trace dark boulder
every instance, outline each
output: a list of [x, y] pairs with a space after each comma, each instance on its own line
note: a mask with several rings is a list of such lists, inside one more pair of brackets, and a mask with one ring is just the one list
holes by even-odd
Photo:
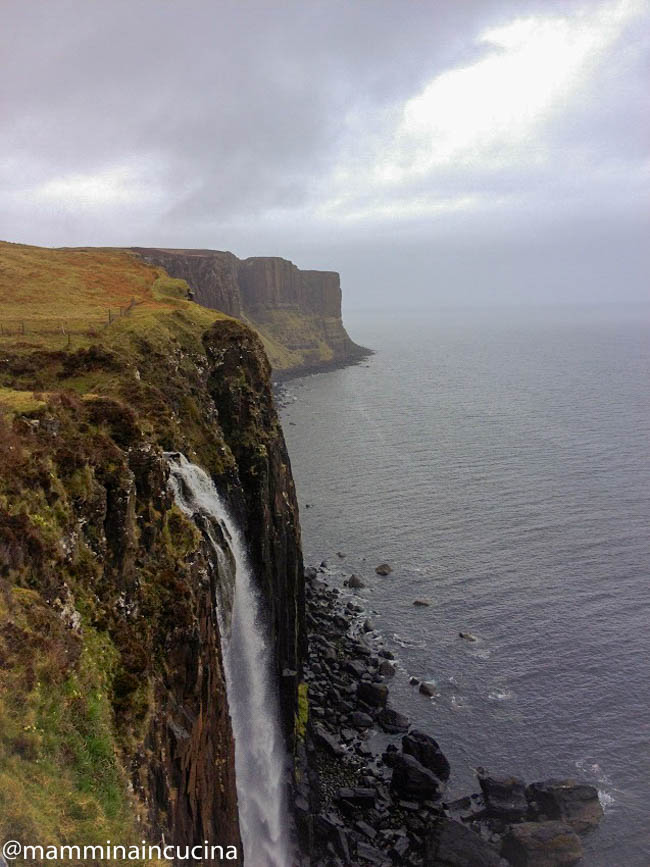
[[367, 669], [366, 665], [360, 662], [354, 660], [350, 660], [345, 663], [344, 670], [350, 674], [352, 674], [355, 678], [360, 679], [363, 675], [367, 673]]
[[391, 708], [386, 707], [381, 710], [377, 716], [377, 721], [383, 730], [389, 733], [394, 734], [408, 731], [409, 725], [409, 720], [406, 716]]
[[502, 867], [505, 863], [496, 849], [486, 842], [478, 835], [459, 822], [448, 818], [441, 818], [434, 823], [432, 831], [425, 841], [424, 867]]
[[329, 842], [332, 846], [334, 850], [343, 860], [346, 865], [351, 861], [347, 836], [336, 817], [330, 814], [320, 814], [315, 817], [314, 822], [314, 830], [316, 837], [322, 841]]
[[402, 742], [403, 752], [412, 756], [426, 768], [431, 771], [442, 780], [448, 780], [450, 773], [450, 765], [436, 741], [429, 736], [419, 731], [413, 731], [403, 737]]
[[517, 821], [527, 817], [528, 810], [528, 801], [526, 795], [526, 786], [523, 780], [515, 777], [496, 778], [488, 775], [481, 769], [477, 774], [479, 782], [484, 798], [488, 815], [506, 821]]
[[321, 725], [315, 725], [313, 729], [313, 739], [315, 744], [320, 747], [333, 756], [338, 757], [344, 755], [344, 750], [336, 738], [331, 734]]
[[379, 850], [361, 841], [357, 842], [357, 856], [367, 864], [376, 865], [376, 867], [390, 867], [390, 860]]
[[434, 798], [439, 794], [440, 781], [434, 773], [426, 768], [411, 755], [402, 753], [397, 753], [392, 760], [393, 771], [391, 781], [391, 787], [402, 799], [420, 801]]
[[367, 682], [363, 681], [358, 684], [357, 689], [357, 694], [359, 699], [369, 705], [375, 707], [382, 707], [386, 705], [388, 694], [388, 686], [372, 682]]
[[352, 726], [358, 729], [369, 728], [373, 725], [373, 720], [371, 716], [361, 711], [356, 711], [351, 713], [349, 719], [351, 726]]
[[378, 575], [382, 576], [386, 576], [392, 572], [392, 567], [386, 563], [382, 563], [376, 567], [375, 571]]
[[437, 695], [438, 691], [436, 686], [434, 682], [428, 681], [424, 681], [419, 684], [419, 692], [429, 697], [433, 697]]
[[376, 790], [371, 787], [352, 787], [350, 788], [343, 788], [339, 789], [336, 796], [336, 800], [341, 801], [346, 801], [353, 805], [365, 808], [374, 807], [377, 794]]
[[530, 806], [531, 815], [535, 818], [544, 818], [552, 820], [562, 820], [571, 826], [575, 832], [581, 833], [595, 827], [603, 817], [603, 810], [598, 797], [598, 791], [594, 786], [578, 783], [572, 779], [560, 780], [554, 779], [533, 783], [527, 787], [526, 792]]
[[365, 587], [364, 582], [355, 574], [350, 576], [347, 582], [348, 587], [355, 589], [361, 589]]
[[557, 820], [547, 822], [529, 822], [513, 825], [503, 839], [501, 854], [514, 867], [569, 867], [578, 863], [582, 857], [583, 851], [580, 839], [570, 826]]

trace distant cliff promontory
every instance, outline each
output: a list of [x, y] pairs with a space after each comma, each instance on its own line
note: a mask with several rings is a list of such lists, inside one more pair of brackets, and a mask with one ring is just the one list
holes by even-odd
[[290, 261], [279, 257], [253, 257], [241, 260], [229, 252], [199, 249], [170, 249], [134, 247], [134, 251], [147, 262], [164, 268], [171, 277], [185, 280], [193, 292], [194, 300], [206, 307], [218, 310], [249, 323], [260, 333], [276, 377], [317, 370], [357, 361], [368, 355], [370, 351], [352, 342], [342, 324], [340, 274], [330, 271], [301, 270]]

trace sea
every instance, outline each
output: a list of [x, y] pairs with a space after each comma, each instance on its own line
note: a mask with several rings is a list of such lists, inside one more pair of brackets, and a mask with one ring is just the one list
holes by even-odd
[[[494, 775], [514, 774], [529, 781], [568, 776], [596, 784], [606, 815], [599, 828], [584, 838], [586, 867], [647, 867], [650, 863], [650, 347], [650, 308], [639, 306], [566, 307], [349, 312], [345, 323], [353, 339], [376, 352], [358, 365], [296, 379], [286, 385], [282, 418], [299, 498], [306, 564], [326, 561], [330, 581], [339, 586], [354, 572], [367, 584], [356, 593], [381, 641], [396, 655], [399, 670], [391, 686], [391, 703], [437, 740], [453, 766], [448, 799], [478, 790], [474, 769], [481, 765]], [[411, 676], [436, 683], [436, 696], [426, 697], [408, 683]], [[385, 561], [393, 568], [387, 577], [377, 575], [374, 568]]]

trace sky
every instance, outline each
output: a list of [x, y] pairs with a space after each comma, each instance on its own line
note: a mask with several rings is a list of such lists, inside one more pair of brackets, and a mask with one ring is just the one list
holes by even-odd
[[240, 256], [280, 255], [303, 267], [340, 271], [347, 307], [649, 301], [649, 131], [650, 3], [645, 0], [419, 0], [238, 0], [3, 0], [0, 45], [0, 239], [49, 246], [130, 245], [226, 248]]

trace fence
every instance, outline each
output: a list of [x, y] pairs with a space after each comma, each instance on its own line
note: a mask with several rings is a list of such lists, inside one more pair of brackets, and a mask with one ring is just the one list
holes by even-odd
[[131, 299], [130, 303], [124, 307], [110, 308], [101, 316], [91, 316], [75, 318], [68, 317], [59, 319], [37, 318], [0, 318], [0, 339], [4, 338], [27, 337], [51, 337], [60, 336], [68, 339], [73, 335], [80, 335], [88, 337], [94, 337], [118, 319], [130, 315], [134, 308], [144, 302]]

